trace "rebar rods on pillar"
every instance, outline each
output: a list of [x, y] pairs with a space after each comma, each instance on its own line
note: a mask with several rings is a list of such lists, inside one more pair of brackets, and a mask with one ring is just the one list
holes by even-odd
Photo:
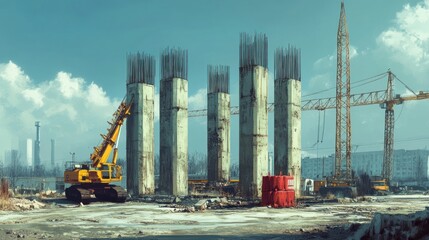
[[301, 50], [290, 45], [289, 44], [288, 48], [280, 48], [276, 49], [275, 53], [274, 74], [275, 74], [274, 79], [293, 79], [301, 81]]
[[208, 81], [208, 93], [217, 93], [221, 92], [225, 93], [229, 93], [229, 80], [230, 70], [229, 66], [225, 66], [221, 65], [215, 66], [209, 65], [207, 69]]
[[253, 38], [248, 34], [244, 33], [240, 33], [240, 68], [246, 67], [257, 66], [262, 66], [266, 68], [268, 67], [268, 39], [266, 35], [261, 33], [255, 34]]
[[129, 54], [127, 57], [127, 84], [136, 83], [144, 83], [154, 85], [155, 75], [156, 71], [155, 70], [155, 59], [153, 56], [142, 53], [138, 53], [136, 54]]
[[174, 78], [188, 79], [188, 50], [183, 50], [179, 48], [166, 48], [161, 54], [161, 79]]

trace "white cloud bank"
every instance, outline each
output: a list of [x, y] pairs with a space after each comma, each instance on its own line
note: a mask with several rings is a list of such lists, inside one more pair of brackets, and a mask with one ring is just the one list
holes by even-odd
[[[70, 159], [70, 152], [75, 152], [77, 161], [87, 161], [90, 153], [93, 151], [93, 147], [99, 144], [101, 140], [100, 133], [106, 134], [107, 122], [111, 120], [113, 114], [120, 102], [120, 99], [115, 99], [108, 96], [102, 87], [93, 82], [89, 83], [82, 78], [75, 77], [70, 73], [61, 71], [57, 73], [54, 79], [35, 84], [15, 62], [10, 61], [6, 63], [0, 63], [0, 117], [2, 126], [0, 130], [1, 141], [0, 148], [0, 161], [4, 159], [5, 150], [18, 149], [19, 141], [29, 138], [34, 139], [36, 134], [35, 121], [40, 121], [41, 127], [41, 160], [49, 170], [50, 154], [50, 139], [55, 139], [56, 145], [56, 157], [59, 164]], [[188, 104], [190, 110], [207, 108], [207, 89], [200, 89], [196, 92], [189, 95]], [[155, 92], [155, 124], [159, 119], [159, 93]], [[125, 156], [125, 131], [121, 133], [120, 150], [120, 156]]]
[[380, 34], [377, 39], [377, 43], [386, 48], [393, 53], [394, 59], [405, 66], [413, 65], [417, 67], [420, 67], [429, 65], [429, 33], [428, 29], [429, 23], [429, 0], [426, 0], [414, 6], [410, 6], [409, 4], [404, 5], [403, 9], [397, 13], [394, 21], [394, 25]]
[[207, 89], [203, 88], [201, 89], [199, 89], [195, 94], [188, 97], [188, 109], [190, 110], [207, 109]]
[[112, 114], [119, 104], [119, 100], [109, 98], [101, 87], [94, 83], [88, 83], [82, 78], [73, 77], [71, 73], [59, 72], [54, 79], [36, 84], [24, 72], [20, 67], [11, 61], [7, 63], [0, 63], [0, 117], [2, 125], [0, 132], [2, 138], [0, 146], [0, 156], [4, 156], [4, 150], [17, 149], [18, 141], [27, 138], [35, 139], [35, 121], [41, 121], [41, 134], [42, 162], [47, 163], [50, 159], [50, 139], [56, 139], [56, 148], [57, 158], [63, 161], [69, 158], [69, 152], [76, 152], [76, 157], [81, 161], [87, 160], [93, 146], [97, 145], [100, 141], [99, 133], [104, 133], [108, 125], [105, 121], [110, 120]]

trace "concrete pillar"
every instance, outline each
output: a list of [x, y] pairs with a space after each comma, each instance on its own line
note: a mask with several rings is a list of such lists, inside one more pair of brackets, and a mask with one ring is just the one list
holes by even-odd
[[185, 77], [187, 77], [187, 51], [171, 49], [171, 52], [168, 48], [161, 56], [161, 74], [162, 76], [160, 90], [160, 181], [159, 183], [160, 193], [172, 195], [188, 195], [188, 82]]
[[230, 105], [229, 82], [229, 67], [222, 66], [213, 68], [212, 66], [209, 66], [208, 71], [209, 82], [207, 100], [207, 134], [208, 168], [208, 182], [228, 182], [230, 179]]
[[296, 197], [300, 197], [301, 173], [301, 87], [300, 62], [300, 51], [294, 48], [290, 48], [286, 50], [280, 49], [276, 50], [275, 65], [275, 101], [274, 116], [275, 120], [274, 133], [274, 171], [276, 175], [281, 173], [285, 175], [293, 175], [295, 182], [295, 193]]
[[155, 61], [153, 57], [138, 54], [128, 56], [127, 102], [132, 102], [131, 113], [126, 122], [126, 140], [127, 150], [126, 154], [127, 172], [127, 190], [130, 195], [135, 196], [155, 193], [154, 158], [154, 87]]
[[241, 34], [240, 51], [240, 100], [239, 130], [240, 134], [239, 139], [239, 171], [240, 191], [242, 196], [251, 197], [260, 197], [262, 192], [262, 176], [268, 175], [268, 111], [267, 106], [268, 84], [267, 54], [268, 48], [268, 42], [265, 35], [256, 35], [253, 39], [245, 34]]

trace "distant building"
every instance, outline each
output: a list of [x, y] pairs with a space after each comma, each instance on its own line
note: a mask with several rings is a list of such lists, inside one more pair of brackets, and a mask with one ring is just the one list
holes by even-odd
[[13, 166], [17, 166], [20, 162], [20, 155], [18, 150], [17, 149], [13, 149], [11, 150], [6, 150], [5, 152], [4, 165], [8, 167]]
[[10, 166], [11, 161], [12, 157], [11, 154], [11, 150], [6, 150], [4, 153], [4, 159], [3, 164], [6, 168], [6, 166]]
[[[395, 150], [393, 156], [393, 182], [420, 182], [427, 181], [429, 175], [428, 171], [429, 159], [429, 150]], [[352, 168], [355, 173], [358, 174], [366, 173], [371, 176], [381, 176], [383, 160], [383, 151], [372, 151], [370, 152], [360, 152], [352, 154]], [[320, 180], [327, 176], [332, 176], [334, 172], [334, 155], [318, 158], [306, 158], [302, 159], [302, 177]], [[345, 163], [343, 163], [343, 167], [345, 167]]]
[[28, 138], [29, 139], [22, 140], [19, 142], [19, 146], [20, 160], [21, 164], [26, 167], [31, 167], [33, 164], [33, 144], [32, 139]]

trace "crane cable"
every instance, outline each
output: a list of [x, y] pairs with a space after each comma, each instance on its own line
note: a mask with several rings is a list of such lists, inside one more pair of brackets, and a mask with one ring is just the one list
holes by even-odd
[[392, 73], [394, 77], [395, 78], [401, 83], [410, 91], [416, 96], [418, 95], [407, 85], [402, 81], [394, 74]]
[[318, 116], [318, 125], [317, 136], [317, 140], [315, 144], [313, 144], [312, 148], [313, 148], [320, 143], [323, 143], [325, 128], [326, 111], [324, 109], [323, 111], [323, 118], [322, 131], [320, 131], [320, 125], [321, 119], [320, 112], [322, 111], [319, 111]]
[[323, 143], [325, 128], [325, 126], [326, 112], [324, 108], [323, 113], [323, 123], [322, 134], [321, 143]]
[[[387, 74], [387, 72], [383, 72], [383, 73], [378, 74], [374, 76], [362, 79], [355, 82], [352, 82], [351, 85], [359, 83], [365, 81], [370, 80], [366, 83], [364, 83], [356, 87], [359, 87], [366, 84], [373, 82], [382, 78]], [[319, 91], [302, 96], [302, 97], [306, 97], [314, 95], [321, 93], [326, 92], [328, 91], [336, 88], [336, 86], [333, 86], [335, 87], [328, 88], [324, 90]]]
[[379, 76], [379, 77], [369, 81], [365, 83], [363, 83], [357, 86], [354, 86], [354, 88], [360, 87], [365, 85], [376, 81], [382, 79], [387, 75], [385, 74], [381, 75], [383, 76]]
[[320, 110], [318, 113], [318, 118], [317, 133], [317, 140], [313, 145], [312, 147], [314, 148], [317, 144], [318, 146], [319, 141], [320, 129]]

